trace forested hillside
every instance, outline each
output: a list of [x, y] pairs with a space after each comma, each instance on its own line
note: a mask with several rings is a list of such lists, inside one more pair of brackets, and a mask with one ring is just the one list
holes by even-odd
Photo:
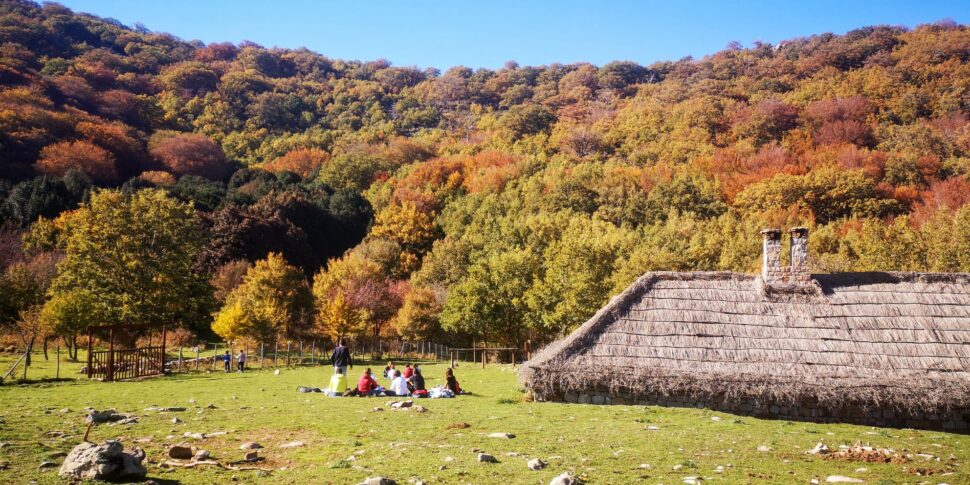
[[[382, 60], [364, 62], [334, 59], [307, 50], [267, 48], [252, 43], [207, 45], [71, 11], [58, 5], [3, 0], [0, 12], [0, 249], [8, 302], [0, 301], [0, 319], [67, 335], [95, 321], [173, 320], [230, 338], [301, 334], [380, 335], [516, 344], [546, 341], [581, 324], [610, 297], [646, 270], [757, 270], [761, 227], [809, 226], [815, 272], [869, 270], [970, 271], [970, 29], [949, 23], [915, 27], [866, 27], [841, 35], [823, 34], [772, 44], [734, 45], [703, 59], [690, 58], [644, 66], [633, 63], [520, 66], [511, 61], [500, 69], [396, 67]], [[98, 254], [118, 251], [116, 281], [104, 275], [111, 269]], [[139, 230], [167, 237], [132, 241]], [[166, 256], [145, 264], [145, 252]]]

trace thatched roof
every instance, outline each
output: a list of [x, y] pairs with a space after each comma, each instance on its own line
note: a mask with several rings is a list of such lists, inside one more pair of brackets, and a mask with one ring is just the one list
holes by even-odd
[[715, 401], [750, 399], [790, 404], [813, 400], [823, 407], [857, 406], [928, 412], [970, 409], [970, 274], [864, 273], [813, 275], [809, 285], [798, 287], [768, 287], [760, 277], [728, 272], [676, 273], [647, 273], [569, 336], [546, 347], [526, 363], [522, 375], [523, 383], [538, 395], [552, 397], [595, 390], [616, 393], [680, 395]]

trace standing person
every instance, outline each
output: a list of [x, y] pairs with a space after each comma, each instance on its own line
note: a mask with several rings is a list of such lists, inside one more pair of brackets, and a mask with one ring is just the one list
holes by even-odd
[[347, 367], [353, 368], [352, 356], [343, 339], [340, 339], [330, 358], [330, 361], [336, 372], [346, 376], [347, 374]]
[[247, 358], [247, 356], [244, 349], [240, 349], [237, 355], [237, 369], [239, 373], [244, 372]]
[[361, 396], [369, 396], [376, 395], [379, 391], [379, 387], [377, 383], [371, 375], [371, 369], [367, 368], [358, 382], [358, 390]]
[[229, 350], [226, 350], [224, 356], [223, 355], [224, 365], [224, 369], [226, 373], [231, 372], [232, 368], [232, 358], [231, 354]]

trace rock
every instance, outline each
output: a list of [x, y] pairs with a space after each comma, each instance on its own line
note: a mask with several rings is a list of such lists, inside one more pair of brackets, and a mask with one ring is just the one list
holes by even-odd
[[419, 413], [423, 413], [428, 411], [429, 410], [425, 407], [421, 405], [415, 405], [410, 409], [414, 412]]
[[677, 471], [684, 467], [680, 464], [677, 464], [672, 467], [672, 470]]
[[205, 438], [205, 436], [203, 433], [199, 433], [187, 432], [183, 434], [183, 437], [186, 437], [198, 440], [201, 440]]
[[299, 386], [296, 390], [300, 393], [312, 393], [316, 392], [319, 393], [323, 392], [322, 390], [318, 388], [312, 387]]
[[456, 459], [454, 457], [450, 456], [446, 456], [443, 460], [446, 462], [452, 462]]
[[102, 444], [85, 442], [78, 445], [68, 454], [60, 468], [59, 475], [65, 478], [87, 480], [111, 480], [143, 478], [148, 474], [142, 463], [145, 457], [144, 452], [136, 447], [132, 453], [125, 453], [122, 445], [119, 441], [109, 440]]
[[37, 467], [40, 469], [45, 469], [54, 468], [58, 466], [58, 464], [54, 462], [48, 461], [44, 461]]
[[279, 375], [281, 374], [281, 370], [280, 369], [277, 369], [274, 371], [274, 375]]
[[656, 431], [660, 430], [660, 428], [656, 426], [647, 426], [646, 428], [647, 430]]
[[168, 452], [168, 456], [175, 459], [189, 459], [193, 457], [193, 453], [191, 447], [182, 445], [177, 445], [169, 448]]
[[805, 452], [808, 454], [826, 454], [832, 452], [827, 446], [820, 442], [818, 442], [812, 449]]
[[510, 433], [491, 433], [487, 436], [491, 438], [510, 439], [515, 438], [515, 435]]
[[391, 403], [390, 407], [396, 409], [402, 409], [409, 408], [413, 406], [413, 401], [411, 400], [406, 400], [408, 401], [403, 401]]
[[258, 452], [256, 451], [250, 451], [245, 454], [244, 459], [246, 461], [250, 462], [259, 460]]
[[380, 412], [384, 411], [384, 409], [380, 407], [375, 407], [370, 410], [373, 412]]
[[199, 461], [205, 460], [209, 458], [211, 454], [210, 453], [209, 451], [203, 449], [199, 449], [194, 453], [193, 458], [194, 460]]
[[702, 483], [702, 479], [700, 477], [688, 476], [690, 477], [686, 477], [681, 481], [686, 485], [699, 485]]
[[718, 465], [714, 470], [714, 472], [719, 474], [723, 473], [724, 469], [724, 467], [720, 465]]
[[209, 403], [211, 404], [207, 405], [205, 409], [214, 410], [212, 409], [217, 409], [217, 406], [213, 404]]
[[63, 408], [58, 411], [59, 413], [64, 414], [71, 413], [72, 411], [71, 409], [67, 408]]
[[651, 465], [649, 464], [643, 463], [645, 464], [640, 464], [639, 467], [641, 469], [650, 469], [651, 467]]
[[570, 472], [565, 472], [553, 478], [549, 483], [549, 485], [577, 485], [581, 482], [572, 475]]
[[850, 477], [837, 475], [836, 475], [826, 477], [826, 483], [864, 483], [864, 480], [859, 479]]
[[394, 485], [397, 483], [393, 480], [388, 478], [382, 477], [367, 477], [360, 485]]
[[498, 460], [492, 455], [485, 453], [479, 453], [477, 456], [478, 461], [484, 463], [498, 463]]
[[292, 448], [301, 447], [305, 446], [305, 443], [301, 441], [295, 441], [286, 443], [280, 445], [280, 448]]
[[53, 452], [48, 454], [46, 458], [51, 459], [63, 458], [67, 456], [67, 452], [59, 451], [57, 452]]
[[171, 423], [174, 424], [178, 424], [183, 422], [182, 420], [176, 417], [175, 417], [171, 419]]
[[713, 416], [712, 418], [711, 416], [711, 421], [717, 422], [721, 421], [721, 418], [717, 416]]
[[85, 419], [87, 423], [99, 424], [124, 420], [133, 416], [117, 412], [113, 409], [109, 409], [102, 411], [91, 410]]
[[767, 452], [771, 451], [771, 448], [767, 446], [763, 445], [761, 445], [757, 447], [757, 451], [760, 452]]
[[857, 473], [865, 473], [869, 470], [867, 468], [861, 467], [854, 470]]
[[537, 458], [529, 461], [527, 465], [530, 470], [537, 471], [541, 470], [546, 467], [546, 463], [541, 460]]
[[181, 412], [186, 411], [186, 407], [160, 407], [154, 406], [145, 409], [146, 411], [165, 412]]
[[256, 442], [247, 442], [241, 445], [240, 444], [240, 449], [243, 450], [252, 450], [259, 449], [263, 448], [263, 446]]
[[138, 424], [138, 419], [139, 418], [131, 416], [133, 417], [128, 417], [121, 420], [116, 422], [116, 424], [123, 425]]

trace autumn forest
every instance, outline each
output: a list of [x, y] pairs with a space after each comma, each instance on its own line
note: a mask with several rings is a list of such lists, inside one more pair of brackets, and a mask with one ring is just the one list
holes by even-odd
[[89, 324], [167, 322], [199, 338], [382, 337], [450, 343], [541, 344], [573, 330], [644, 271], [758, 270], [762, 227], [809, 226], [814, 272], [905, 270], [970, 273], [970, 28], [950, 22], [910, 27], [864, 26], [843, 35], [820, 34], [774, 44], [730, 45], [714, 55], [641, 65], [632, 62], [531, 66], [509, 62], [500, 69], [406, 67], [379, 61], [340, 60], [303, 49], [268, 48], [248, 42], [204, 44], [68, 10], [56, 3], [0, 1], [0, 324], [29, 340], [62, 337], [70, 346]]

